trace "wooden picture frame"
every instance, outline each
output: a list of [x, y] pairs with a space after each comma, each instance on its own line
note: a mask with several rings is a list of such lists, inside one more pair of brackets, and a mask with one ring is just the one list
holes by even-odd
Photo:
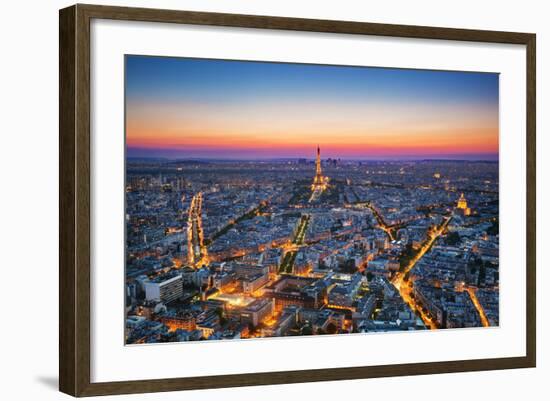
[[[62, 392], [75, 396], [87, 396], [259, 385], [397, 376], [534, 367], [536, 362], [536, 296], [535, 249], [536, 245], [535, 208], [535, 128], [536, 114], [535, 75], [536, 61], [535, 56], [536, 34], [381, 24], [354, 22], [164, 10], [87, 5], [75, 5], [61, 10], [59, 20], [60, 35], [59, 106], [60, 140], [59, 191], [60, 240], [59, 341], [59, 387]], [[519, 357], [340, 368], [198, 377], [92, 383], [90, 379], [91, 345], [90, 319], [90, 119], [90, 20], [101, 19], [173, 23], [234, 27], [398, 37], [526, 45], [527, 98], [527, 188], [526, 295], [526, 356]]]

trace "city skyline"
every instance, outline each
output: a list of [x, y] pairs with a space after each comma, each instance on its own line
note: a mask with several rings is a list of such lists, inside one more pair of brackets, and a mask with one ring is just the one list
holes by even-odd
[[251, 338], [427, 330], [499, 326], [499, 239], [498, 74], [453, 72], [160, 57], [126, 56], [125, 271], [125, 344], [231, 340]]
[[335, 160], [321, 165], [322, 149], [317, 147], [315, 166], [299, 160], [287, 163], [251, 162], [218, 162], [128, 161], [126, 193], [127, 206], [126, 303], [127, 309], [125, 339], [127, 344], [135, 344], [270, 337], [403, 331], [499, 326], [499, 282], [498, 163], [481, 162], [382, 162], [378, 164], [340, 163]]
[[145, 158], [237, 160], [268, 160], [301, 158], [314, 159], [313, 146], [322, 146], [324, 158], [348, 160], [420, 160], [424, 159], [475, 160], [498, 160], [498, 74], [392, 69], [359, 67], [215, 60], [138, 56], [126, 56], [126, 130], [127, 156]]

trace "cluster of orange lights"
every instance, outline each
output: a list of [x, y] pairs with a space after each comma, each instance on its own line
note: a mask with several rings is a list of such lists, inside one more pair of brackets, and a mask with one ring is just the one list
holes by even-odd
[[192, 198], [188, 214], [187, 234], [188, 248], [188, 263], [198, 268], [209, 264], [208, 250], [204, 243], [204, 235], [202, 225], [202, 192], [200, 192]]
[[[406, 277], [416, 264], [430, 249], [434, 243], [445, 231], [452, 217], [446, 217], [438, 227], [430, 227], [427, 233], [427, 239], [420, 247], [403, 271], [395, 274], [391, 282], [399, 292], [404, 302], [408, 304], [412, 311], [417, 312], [426, 326], [431, 329], [437, 329], [437, 323], [416, 300], [412, 293], [411, 282]], [[202, 193], [200, 192], [192, 198], [188, 214], [187, 234], [188, 246], [188, 262], [197, 269], [210, 263], [207, 247], [204, 243], [202, 223]], [[244, 308], [255, 299], [262, 297], [264, 293], [262, 288], [256, 290], [250, 295], [241, 294], [236, 288], [225, 288], [223, 294], [221, 291], [212, 297], [223, 301], [228, 308]], [[273, 247], [278, 246], [286, 252], [296, 252], [302, 245], [309, 219], [302, 218], [299, 223], [295, 238], [278, 244], [272, 243]], [[318, 199], [321, 193], [328, 188], [329, 178], [323, 176], [321, 170], [320, 151], [318, 147], [316, 163], [316, 173], [311, 187], [312, 193], [309, 201]], [[386, 232], [391, 241], [395, 239], [394, 232], [397, 224], [387, 225], [379, 212], [371, 203], [360, 204], [370, 209], [377, 220], [379, 228]], [[490, 325], [487, 318], [473, 288], [466, 288], [475, 307], [478, 311], [484, 328]], [[263, 320], [262, 324], [269, 328], [275, 326], [278, 321], [279, 313], [277, 309]], [[467, 202], [462, 194], [457, 205], [457, 209], [467, 209]], [[354, 307], [346, 307], [338, 305], [326, 304], [328, 308], [354, 311]], [[312, 269], [310, 265], [308, 268], [300, 272], [292, 272], [298, 276], [310, 276]], [[247, 252], [242, 249], [237, 249], [232, 252], [233, 257], [245, 256]], [[169, 322], [168, 326], [170, 331], [181, 328], [181, 324], [174, 322]], [[279, 278], [280, 274], [270, 274], [270, 281]], [[243, 333], [244, 336], [258, 337], [258, 333]], [[179, 268], [183, 262], [178, 260], [173, 264]], [[230, 225], [236, 224], [237, 220], [231, 220]], [[260, 251], [265, 250], [265, 246], [259, 246]], [[259, 209], [255, 215], [260, 214]]]
[[484, 327], [489, 327], [490, 325], [488, 320], [484, 309], [480, 303], [475, 290], [474, 288], [469, 287], [466, 289], [475, 307], [479, 314], [481, 322]]
[[440, 226], [435, 229], [431, 229], [427, 232], [429, 238], [411, 260], [402, 273], [397, 273], [393, 278], [392, 283], [398, 290], [402, 298], [410, 307], [413, 311], [417, 311], [425, 325], [431, 329], [437, 329], [437, 324], [422, 308], [411, 295], [411, 289], [410, 289], [407, 281], [405, 281], [405, 276], [413, 269], [416, 264], [431, 247], [438, 237], [443, 234], [451, 219], [451, 217], [447, 217]]

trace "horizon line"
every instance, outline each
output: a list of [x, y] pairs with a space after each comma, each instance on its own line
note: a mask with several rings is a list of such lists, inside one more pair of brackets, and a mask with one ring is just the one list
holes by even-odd
[[[303, 157], [284, 157], [262, 158], [225, 158], [203, 157], [194, 157], [186, 158], [162, 156], [126, 156], [126, 160], [135, 159], [150, 159], [154, 160], [179, 161], [183, 162], [186, 161], [205, 161], [228, 162], [241, 161], [245, 162], [280, 161], [305, 160], [308, 161], [315, 162], [315, 158]], [[409, 158], [340, 158], [328, 157], [320, 160], [324, 161], [328, 160], [355, 161], [421, 161], [454, 161], [477, 162], [498, 162], [499, 158], [497, 153], [496, 158], [491, 159], [487, 158], [474, 159], [462, 158], [451, 158], [437, 157], [431, 158], [427, 157]]]

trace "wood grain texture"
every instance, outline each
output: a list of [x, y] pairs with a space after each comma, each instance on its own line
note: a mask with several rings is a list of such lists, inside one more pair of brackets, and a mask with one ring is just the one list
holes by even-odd
[[60, 156], [59, 165], [59, 332], [59, 386], [61, 391], [71, 394], [75, 394], [75, 377], [73, 373], [76, 367], [74, 355], [76, 347], [74, 326], [76, 321], [75, 304], [76, 299], [74, 278], [75, 274], [75, 193], [75, 122], [76, 116], [74, 112], [76, 99], [75, 80], [75, 7], [60, 11], [59, 24], [60, 29], [59, 40], [59, 130], [59, 152]]
[[527, 72], [526, 81], [527, 94], [526, 98], [527, 106], [526, 104], [527, 119], [526, 123], [527, 159], [527, 175], [526, 179], [527, 185], [526, 203], [527, 207], [526, 230], [526, 292], [527, 296], [526, 303], [526, 331], [527, 337], [526, 341], [527, 355], [526, 357], [529, 361], [531, 366], [536, 367], [536, 35], [530, 35], [526, 44], [527, 48], [526, 55]]
[[[535, 166], [536, 122], [536, 39], [535, 34], [353, 22], [164, 10], [88, 5], [76, 5], [59, 11], [60, 40], [59, 113], [60, 187], [59, 201], [60, 247], [60, 292], [59, 385], [62, 392], [75, 396], [85, 396], [229, 387], [397, 376], [534, 367], [536, 363], [536, 274], [535, 261], [536, 239], [535, 227], [536, 211]], [[90, 18], [220, 26], [398, 37], [516, 44], [525, 45], [527, 50], [527, 244], [526, 272], [527, 276], [526, 345], [527, 353], [524, 357], [375, 366], [197, 377], [98, 383], [90, 383], [90, 99]]]

